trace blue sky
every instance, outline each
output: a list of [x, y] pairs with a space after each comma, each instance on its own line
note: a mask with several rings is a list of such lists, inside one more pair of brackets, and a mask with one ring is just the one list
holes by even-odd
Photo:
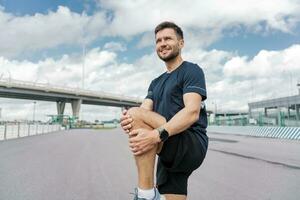
[[[10, 12], [20, 16], [27, 15], [33, 15], [36, 13], [46, 13], [50, 10], [54, 11], [56, 10], [58, 6], [64, 6], [69, 7], [72, 11], [80, 13], [84, 11], [88, 13], [92, 13], [96, 7], [95, 5], [95, 1], [87, 0], [88, 1], [80, 0], [42, 0], [44, 1], [36, 0], [1, 0], [0, 3], [5, 9], [8, 12]], [[91, 9], [86, 9], [85, 4], [91, 5]]]
[[[59, 6], [64, 6], [69, 8], [72, 12], [81, 13], [85, 13], [88, 15], [92, 15], [96, 11], [101, 9], [101, 4], [93, 0], [66, 0], [63, 1], [59, 0], [47, 0], [43, 1], [35, 0], [30, 0], [26, 1], [20, 0], [0, 0], [0, 5], [4, 7], [5, 11], [13, 14], [17, 16], [35, 15], [37, 13], [47, 14], [50, 11], [55, 12]], [[107, 36], [102, 38], [96, 39], [91, 43], [86, 46], [86, 48], [93, 48], [99, 46], [101, 46], [110, 41], [122, 42], [126, 42], [127, 52], [120, 52], [120, 59], [132, 61], [142, 56], [142, 54], [146, 53], [153, 50], [154, 46], [151, 48], [136, 48], [136, 45], [141, 35], [137, 35], [137, 36], [128, 40], [120, 37], [111, 37]], [[59, 58], [62, 54], [67, 53], [82, 52], [82, 46], [74, 45], [61, 45], [55, 48], [47, 49], [43, 49], [33, 53], [28, 53], [26, 52], [19, 55], [15, 58], [19, 60], [25, 59], [33, 61], [37, 61], [42, 58], [49, 56], [55, 58]], [[110, 15], [109, 11], [106, 15]]]
[[[237, 30], [224, 30], [224, 36], [211, 44], [206, 48], [211, 49], [219, 49], [227, 51], [236, 51], [241, 55], [245, 55], [252, 57], [258, 53], [261, 49], [272, 50], [278, 50], [289, 47], [291, 45], [300, 42], [300, 25], [293, 29], [291, 33], [286, 33], [279, 31], [273, 31], [263, 35], [258, 33], [248, 32], [243, 28], [233, 35], [232, 32]], [[5, 11], [18, 16], [31, 15], [38, 13], [46, 14], [50, 11], [55, 12], [58, 6], [66, 6], [72, 11], [78, 13], [84, 12], [91, 16], [96, 11], [101, 9], [101, 4], [93, 0], [42, 0], [44, 1], [36, 0], [1, 0], [0, 5], [4, 7]], [[73, 51], [78, 51], [80, 48], [65, 46], [61, 45], [59, 48], [51, 49], [47, 49], [42, 52], [28, 55], [28, 53], [22, 57], [33, 60], [38, 60], [43, 55], [47, 54], [56, 57], [60, 56], [62, 53], [66, 52], [70, 53]], [[128, 50], [132, 53], [125, 56], [133, 60], [140, 57], [141, 50], [136, 50], [135, 44], [137, 41], [133, 38], [128, 44]], [[113, 39], [117, 40], [119, 39], [107, 37], [96, 40], [93, 44], [89, 44], [91, 48], [104, 43]], [[143, 53], [150, 51], [143, 49]]]
[[[213, 108], [215, 102], [220, 104], [220, 109], [229, 110], [235, 109], [246, 110], [248, 102], [297, 93], [296, 83], [300, 80], [299, 46], [300, 42], [300, 2], [293, 0], [267, 0], [263, 1], [253, 0], [237, 1], [231, 0], [221, 1], [213, 0], [208, 2], [204, 1], [192, 0], [166, 1], [96, 0], [43, 1], [35, 0], [0, 0], [1, 9], [0, 14], [0, 74], [3, 79], [10, 76], [14, 79], [26, 81], [34, 80], [64, 85], [70, 87], [78, 86], [81, 81], [82, 53], [82, 47], [86, 47], [85, 63], [86, 67], [86, 89], [108, 91], [113, 93], [140, 97], [144, 96], [150, 81], [164, 71], [164, 64], [157, 57], [154, 51], [154, 41], [153, 28], [160, 22], [165, 20], [174, 21], [183, 28], [185, 36], [185, 47], [182, 53], [185, 59], [199, 64], [205, 72], [209, 97], [206, 105]], [[94, 119], [98, 115], [92, 112], [95, 108], [83, 107], [86, 116], [90, 116]], [[20, 101], [10, 105], [5, 99], [1, 99], [5, 109], [10, 109]], [[105, 118], [111, 118], [110, 112], [115, 113], [120, 111], [110, 108]], [[18, 115], [26, 118], [26, 108], [23, 113]], [[45, 110], [48, 103], [41, 102]], [[61, 77], [57, 75], [56, 71], [62, 72]], [[259, 87], [262, 83], [267, 85], [263, 88]], [[22, 71], [26, 67], [26, 76]], [[6, 118], [15, 118], [12, 114]], [[193, 6], [187, 7], [186, 3]], [[19, 104], [24, 105], [24, 101]]]
[[[278, 50], [286, 48], [296, 43], [300, 43], [300, 27], [299, 25], [292, 29], [292, 32], [287, 33], [276, 30], [263, 34], [251, 32], [247, 32], [244, 27], [237, 30], [234, 27], [223, 31], [223, 36], [205, 48], [209, 49], [217, 49], [237, 52], [241, 55], [246, 55], [253, 58], [261, 49], [270, 50]], [[80, 13], [84, 12], [91, 16], [95, 12], [101, 10], [101, 3], [94, 0], [42, 0], [44, 1], [36, 0], [0, 0], [0, 5], [4, 7], [5, 11], [13, 14], [17, 16], [33, 15], [37, 13], [41, 13], [46, 14], [50, 11], [55, 12], [59, 6], [64, 6], [69, 8], [73, 12]], [[67, 46], [61, 45], [60, 47], [52, 49], [44, 49], [43, 52], [35, 52], [35, 54], [27, 54], [23, 56], [19, 56], [19, 60], [25, 58], [35, 61], [44, 55], [49, 55], [54, 57], [58, 57], [65, 52], [70, 53], [76, 51], [80, 51], [81, 47], [75, 46]], [[141, 53], [145, 53], [150, 51], [153, 49], [137, 49], [136, 47], [137, 39], [133, 38], [127, 44], [129, 54], [122, 53], [122, 57], [127, 57], [131, 61], [141, 56]], [[92, 48], [96, 46], [102, 45], [110, 40], [114, 40], [124, 42], [121, 38], [116, 38], [104, 37], [94, 41], [89, 47]], [[232, 32], [236, 32], [233, 35]]]
[[284, 49], [294, 44], [300, 43], [300, 26], [294, 29], [292, 33], [284, 33], [277, 31], [264, 35], [252, 33], [247, 33], [243, 31], [238, 35], [234, 36], [230, 36], [230, 33], [225, 33], [225, 36], [211, 45], [209, 48], [211, 49], [215, 48], [216, 49], [221, 49], [227, 51], [238, 51], [240, 55], [247, 55], [251, 57], [255, 56], [259, 51], [263, 49], [268, 50], [279, 50]]

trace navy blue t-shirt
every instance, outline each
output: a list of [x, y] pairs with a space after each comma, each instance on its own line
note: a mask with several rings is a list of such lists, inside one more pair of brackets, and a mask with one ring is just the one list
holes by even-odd
[[201, 68], [196, 64], [184, 61], [180, 66], [170, 73], [166, 72], [162, 74], [158, 77], [153, 80], [150, 85], [148, 91], [146, 98], [153, 100], [153, 111], [158, 113], [166, 118], [167, 122], [178, 112], [185, 107], [184, 106], [183, 95], [186, 93], [192, 92], [200, 94], [202, 98], [202, 103], [200, 113], [199, 120], [196, 122], [188, 129], [194, 132], [201, 134], [206, 134], [207, 122], [207, 117], [205, 105], [203, 102], [207, 97], [205, 79], [204, 74]]

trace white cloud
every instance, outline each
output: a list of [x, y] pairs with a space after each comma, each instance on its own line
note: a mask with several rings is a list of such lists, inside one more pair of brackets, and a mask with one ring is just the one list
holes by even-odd
[[106, 49], [112, 51], [126, 51], [127, 49], [125, 45], [121, 43], [115, 42], [109, 42], [105, 44], [104, 47]]
[[59, 6], [56, 12], [49, 11], [49, 13], [45, 14], [36, 13], [35, 15], [15, 16], [12, 14], [4, 12], [4, 9], [0, 9], [0, 55], [8, 57], [15, 56], [26, 51], [34, 51], [42, 49], [51, 48], [64, 44], [71, 45], [82, 45], [83, 43], [87, 43], [93, 40], [100, 35], [106, 24], [104, 14], [100, 12], [92, 16], [88, 16], [84, 13], [80, 14], [70, 11], [68, 7]]
[[149, 1], [143, 0], [139, 1], [123, 0], [125, 1], [111, 0], [99, 0], [101, 9], [97, 11], [92, 15], [81, 13], [72, 12], [68, 7], [59, 6], [56, 11], [50, 11], [45, 14], [37, 13], [33, 15], [17, 16], [11, 13], [6, 12], [2, 6], [0, 10], [0, 56], [15, 57], [22, 53], [57, 47], [61, 45], [82, 45], [82, 43], [89, 43], [103, 36], [119, 36], [127, 38], [140, 34], [144, 34], [138, 47], [144, 47], [152, 44], [150, 37], [151, 37], [154, 27], [160, 22], [164, 20], [174, 21], [183, 27], [188, 39], [185, 44], [190, 47], [204, 47], [222, 37], [224, 30], [238, 30], [242, 27], [249, 31], [263, 33], [267, 33], [274, 30], [286, 32], [292, 32], [294, 28], [300, 19], [300, 6], [299, 1], [291, 0], [267, 0], [263, 1], [255, 0], [247, 0], [243, 1], [233, 0], [221, 1], [215, 0], [209, 1], [187, 0], [180, 0], [175, 3], [171, 0], [159, 1]]
[[300, 71], [299, 63], [300, 47], [299, 45], [294, 45], [282, 51], [270, 51], [262, 50], [251, 60], [247, 59], [247, 57], [234, 57], [227, 62], [224, 67], [224, 75], [232, 79], [239, 76], [244, 78], [255, 77], [275, 77], [284, 72], [284, 71], [294, 73], [299, 73]]
[[[297, 93], [296, 84], [300, 75], [299, 61], [300, 53], [300, 45], [294, 45], [279, 51], [269, 51], [263, 50], [251, 59], [239, 56], [234, 53], [216, 50], [207, 51], [198, 49], [187, 49], [183, 55], [184, 59], [199, 64], [203, 69], [206, 76], [208, 95], [208, 99], [207, 104], [209, 109], [214, 109], [212, 102], [217, 102], [219, 110], [247, 109], [247, 103], [253, 101], [277, 97], [286, 96]], [[98, 48], [88, 50], [85, 60], [85, 88], [97, 91], [102, 91], [129, 96], [135, 96], [143, 98], [146, 94], [150, 81], [165, 71], [164, 63], [158, 59], [155, 53], [145, 55], [133, 63], [127, 63], [117, 62], [117, 53]], [[8, 70], [10, 70], [12, 78], [30, 81], [36, 80], [40, 82], [72, 87], [81, 87], [82, 61], [82, 56], [75, 56], [64, 55], [61, 59], [55, 60], [50, 58], [34, 63], [26, 61], [17, 61], [0, 58], [0, 62], [4, 63], [0, 69], [0, 74], [3, 74], [2, 79], [9, 76]], [[14, 104], [4, 103], [8, 108], [1, 114], [6, 117], [7, 110], [18, 110], [18, 116], [26, 118], [33, 103], [29, 101], [27, 107], [22, 109]], [[83, 104], [83, 118], [93, 120], [97, 119], [97, 113], [102, 113], [104, 108], [99, 109], [95, 107], [88, 109]], [[113, 118], [120, 110], [113, 108], [105, 118], [98, 119], [106, 119]], [[56, 114], [55, 105], [51, 105], [48, 110], [44, 105], [45, 113]], [[26, 66], [27, 74], [24, 73], [24, 66]]]
[[[235, 28], [245, 27], [250, 31], [257, 32], [266, 32], [276, 30], [287, 32], [291, 32], [294, 26], [299, 22], [300, 16], [300, 8], [299, 1], [289, 0], [267, 0], [263, 1], [255, 0], [249, 0], [243, 1], [233, 0], [221, 1], [215, 0], [209, 1], [187, 0], [180, 0], [175, 3], [171, 0], [159, 1], [134, 1], [126, 0], [122, 1], [114, 0], [99, 0], [101, 5], [112, 12], [114, 17], [110, 26], [111, 32], [113, 34], [124, 36], [128, 36], [150, 31], [152, 32], [155, 26], [160, 22], [164, 20], [174, 21], [184, 28], [188, 31], [198, 31], [203, 33], [204, 39], [207, 37], [207, 32], [216, 37], [210, 37], [208, 42], [214, 41], [220, 34], [223, 30]], [[205, 40], [200, 42], [205, 44]], [[142, 41], [144, 44], [145, 37]]]
[[152, 46], [154, 47], [155, 43], [154, 40], [155, 42], [154, 37], [154, 32], [147, 31], [149, 32], [145, 32], [142, 36], [138, 44], [137, 43], [137, 48], [142, 48]]
[[[296, 84], [300, 82], [300, 66], [299, 68], [300, 45], [294, 45], [286, 49], [279, 51], [270, 51], [262, 50], [252, 59], [245, 57], [234, 56], [227, 60], [220, 75], [219, 80], [209, 85], [210, 89], [211, 100], [216, 100], [223, 105], [223, 109], [243, 108], [245, 109], [248, 102], [250, 102], [298, 94]], [[231, 101], [240, 102], [237, 104], [230, 104]]]
[[[154, 54], [148, 56], [144, 56], [135, 63], [131, 64], [117, 62], [117, 53], [99, 48], [95, 48], [87, 51], [85, 58], [85, 89], [101, 92], [102, 91], [120, 95], [131, 96], [143, 98], [147, 92], [147, 88], [152, 78], [157, 75], [156, 71], [164, 70], [157, 65], [158, 61]], [[65, 55], [58, 59], [49, 58], [36, 62], [10, 60], [0, 56], [0, 70], [1, 80], [8, 80], [8, 78], [39, 83], [45, 83], [56, 86], [70, 87], [77, 88], [81, 88], [82, 78], [83, 57], [81, 55]], [[32, 107], [32, 101], [18, 100], [13, 101], [4, 99], [0, 99], [3, 104], [2, 115], [3, 119], [31, 119]], [[107, 108], [96, 106], [90, 107], [86, 105], [82, 105], [82, 118], [94, 121], [96, 119], [105, 120], [113, 118], [120, 113], [120, 108]], [[37, 114], [37, 119], [46, 119], [45, 114], [56, 114], [55, 103], [44, 103], [50, 106], [39, 107], [43, 112]], [[70, 104], [66, 108], [66, 114], [72, 114]], [[26, 69], [26, 76], [23, 70]], [[160, 66], [164, 66], [161, 61]], [[39, 105], [44, 102], [38, 102]]]
[[[24, 80], [33, 80], [32, 78], [37, 76], [37, 72], [38, 66], [35, 64], [31, 62], [25, 60], [23, 61], [10, 60], [6, 58], [2, 57], [0, 57], [0, 67], [1, 65], [0, 72], [0, 77], [12, 78]], [[24, 73], [24, 69], [26, 69], [26, 73]]]
[[[33, 119], [34, 105], [34, 100], [26, 100], [16, 99], [12, 100], [12, 99], [1, 98], [0, 100], [1, 104], [1, 113], [0, 120], [31, 120]], [[47, 102], [37, 101], [35, 105], [35, 119], [37, 120], [41, 120], [46, 121], [50, 118], [46, 115], [54, 114], [58, 114], [56, 112], [56, 103], [52, 102], [52, 103]], [[66, 105], [66, 113], [71, 113], [70, 110], [70, 105]]]
[[209, 77], [209, 79], [205, 81], [208, 83], [213, 83], [220, 80], [220, 78], [224, 75], [222, 74], [223, 68], [225, 63], [234, 56], [234, 54], [230, 52], [223, 51], [214, 49], [210, 51], [202, 50], [204, 49], [194, 48], [190, 48], [192, 49], [187, 49], [187, 51], [183, 51], [183, 57], [187, 60], [191, 61], [194, 63], [198, 63], [200, 66], [205, 72], [206, 77]]

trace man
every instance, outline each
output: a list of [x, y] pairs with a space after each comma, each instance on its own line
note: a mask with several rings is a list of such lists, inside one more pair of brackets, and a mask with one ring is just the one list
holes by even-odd
[[[194, 170], [200, 166], [206, 154], [208, 143], [208, 138], [206, 134], [207, 120], [205, 107], [202, 101], [206, 100], [206, 89], [204, 75], [202, 69], [197, 65], [183, 60], [181, 56], [181, 50], [184, 45], [183, 33], [180, 27], [171, 22], [163, 22], [157, 26], [155, 30], [156, 50], [157, 54], [165, 63], [167, 71], [152, 81], [149, 87], [147, 96], [139, 108], [133, 108], [123, 111], [121, 118], [121, 126], [129, 135], [129, 146], [134, 155], [138, 172], [138, 188], [136, 189], [134, 200], [160, 199], [163, 197], [168, 200], [185, 200], [187, 196], [187, 188], [188, 178]], [[156, 153], [158, 156], [156, 179], [156, 188], [154, 184], [154, 167]]]

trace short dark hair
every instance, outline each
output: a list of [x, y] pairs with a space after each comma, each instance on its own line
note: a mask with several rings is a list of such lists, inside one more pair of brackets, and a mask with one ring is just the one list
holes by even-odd
[[181, 39], [185, 38], [183, 36], [183, 32], [181, 28], [179, 26], [172, 22], [166, 21], [164, 22], [163, 22], [156, 26], [155, 31], [154, 31], [156, 36], [157, 32], [158, 32], [166, 28], [170, 28], [174, 30], [177, 36]]

